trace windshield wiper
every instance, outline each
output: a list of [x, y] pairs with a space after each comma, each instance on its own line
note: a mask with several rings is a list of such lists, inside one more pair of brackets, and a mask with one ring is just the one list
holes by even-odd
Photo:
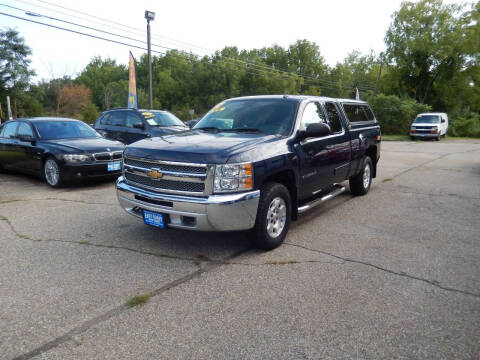
[[194, 128], [191, 130], [214, 130], [219, 131], [220, 129], [216, 127], [201, 127], [199, 128]]

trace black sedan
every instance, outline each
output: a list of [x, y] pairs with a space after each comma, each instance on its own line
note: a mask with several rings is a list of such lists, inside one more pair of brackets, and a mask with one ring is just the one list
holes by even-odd
[[79, 120], [60, 118], [44, 118], [19, 119], [8, 121], [0, 126], [0, 170], [9, 169], [42, 176], [50, 186], [57, 187], [67, 181], [87, 177], [118, 176], [121, 172], [121, 164], [124, 145], [120, 142], [106, 139], [89, 126]]

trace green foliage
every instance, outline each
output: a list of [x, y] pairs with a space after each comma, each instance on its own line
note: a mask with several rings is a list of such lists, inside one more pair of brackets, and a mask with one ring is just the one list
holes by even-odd
[[100, 57], [94, 57], [91, 61], [75, 80], [76, 83], [86, 85], [92, 92], [92, 97], [95, 104], [101, 109], [108, 109], [116, 107], [125, 107], [127, 103], [128, 87], [128, 70], [126, 66], [116, 64], [116, 61], [111, 59], [103, 59]]
[[99, 117], [99, 113], [97, 108], [96, 105], [91, 102], [89, 102], [85, 107], [84, 105], [81, 115], [81, 119], [85, 122], [89, 124], [94, 123], [97, 119]]
[[431, 111], [431, 107], [425, 104], [421, 104], [412, 99], [401, 99], [394, 95], [389, 95], [379, 94], [371, 103], [371, 104], [382, 127], [382, 133], [389, 134], [407, 134], [411, 124], [417, 114], [420, 113]]
[[422, 0], [417, 2], [403, 2], [399, 11], [395, 12], [393, 16], [393, 21], [386, 34], [385, 40], [387, 47], [387, 53], [389, 60], [393, 61], [394, 65], [391, 69], [391, 78], [393, 88], [402, 93], [412, 97], [422, 103], [435, 103], [438, 110], [442, 110], [442, 101], [437, 102], [435, 91], [437, 86], [455, 82], [454, 76], [469, 66], [468, 57], [478, 51], [478, 42], [476, 45], [467, 40], [467, 25], [470, 18], [463, 13], [464, 7], [456, 4], [443, 4], [442, 0]]
[[28, 92], [21, 95], [19, 99], [19, 111], [17, 115], [19, 117], [37, 117], [43, 115], [43, 107], [41, 103], [33, 96]]
[[480, 137], [480, 117], [478, 113], [469, 112], [465, 112], [454, 117], [450, 118], [450, 121], [448, 134], [452, 136], [463, 137]]
[[7, 29], [4, 31], [0, 31], [0, 96], [11, 95], [11, 96], [16, 95], [28, 87], [30, 78], [34, 75], [33, 71], [29, 69], [30, 61], [27, 57], [31, 55], [31, 49], [25, 45], [23, 38], [19, 36], [18, 31], [11, 29]]

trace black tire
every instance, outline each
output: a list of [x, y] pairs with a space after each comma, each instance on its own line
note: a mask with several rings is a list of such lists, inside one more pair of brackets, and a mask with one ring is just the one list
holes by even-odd
[[[371, 186], [373, 169], [373, 164], [371, 159], [369, 156], [365, 156], [362, 161], [361, 171], [357, 175], [353, 176], [349, 179], [349, 183], [352, 194], [357, 195], [365, 195], [369, 190]], [[365, 181], [364, 174], [368, 182], [368, 184], [366, 179]]]
[[[277, 183], [266, 183], [261, 190], [261, 196], [259, 202], [255, 226], [252, 230], [254, 234], [254, 243], [255, 247], [265, 250], [271, 250], [282, 244], [285, 238], [289, 228], [291, 219], [291, 199], [289, 191], [284, 185]], [[282, 225], [283, 218], [283, 226], [279, 232], [278, 227]], [[283, 204], [285, 213], [280, 209]], [[277, 203], [280, 207], [277, 210]], [[272, 233], [278, 234], [273, 236]], [[281, 201], [277, 202], [279, 198]]]
[[[43, 168], [43, 178], [44, 178], [46, 182], [50, 187], [57, 188], [61, 186], [63, 182], [61, 168], [58, 162], [54, 157], [50, 156], [44, 161]], [[54, 167], [55, 165], [58, 172], [58, 176], [55, 178], [51, 176], [50, 177], [48, 173], [51, 169], [51, 167]]]
[[437, 141], [440, 141], [441, 137], [441, 135], [440, 135], [434, 139]]
[[415, 141], [415, 137], [414, 136], [410, 136], [410, 139], [413, 141]]

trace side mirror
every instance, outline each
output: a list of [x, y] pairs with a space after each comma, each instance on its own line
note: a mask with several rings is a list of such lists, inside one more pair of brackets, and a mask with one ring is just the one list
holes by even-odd
[[330, 126], [324, 123], [310, 123], [312, 124], [308, 124], [306, 130], [300, 131], [299, 134], [300, 140], [302, 140], [308, 138], [312, 138], [326, 136], [331, 134], [331, 131]]
[[447, 120], [443, 119], [442, 118], [441, 123], [445, 123], [446, 121]]
[[142, 123], [134, 123], [133, 126], [133, 128], [144, 130], [145, 129], [145, 125]]
[[29, 135], [19, 135], [18, 138], [20, 141], [25, 142], [35, 143], [35, 138]]

